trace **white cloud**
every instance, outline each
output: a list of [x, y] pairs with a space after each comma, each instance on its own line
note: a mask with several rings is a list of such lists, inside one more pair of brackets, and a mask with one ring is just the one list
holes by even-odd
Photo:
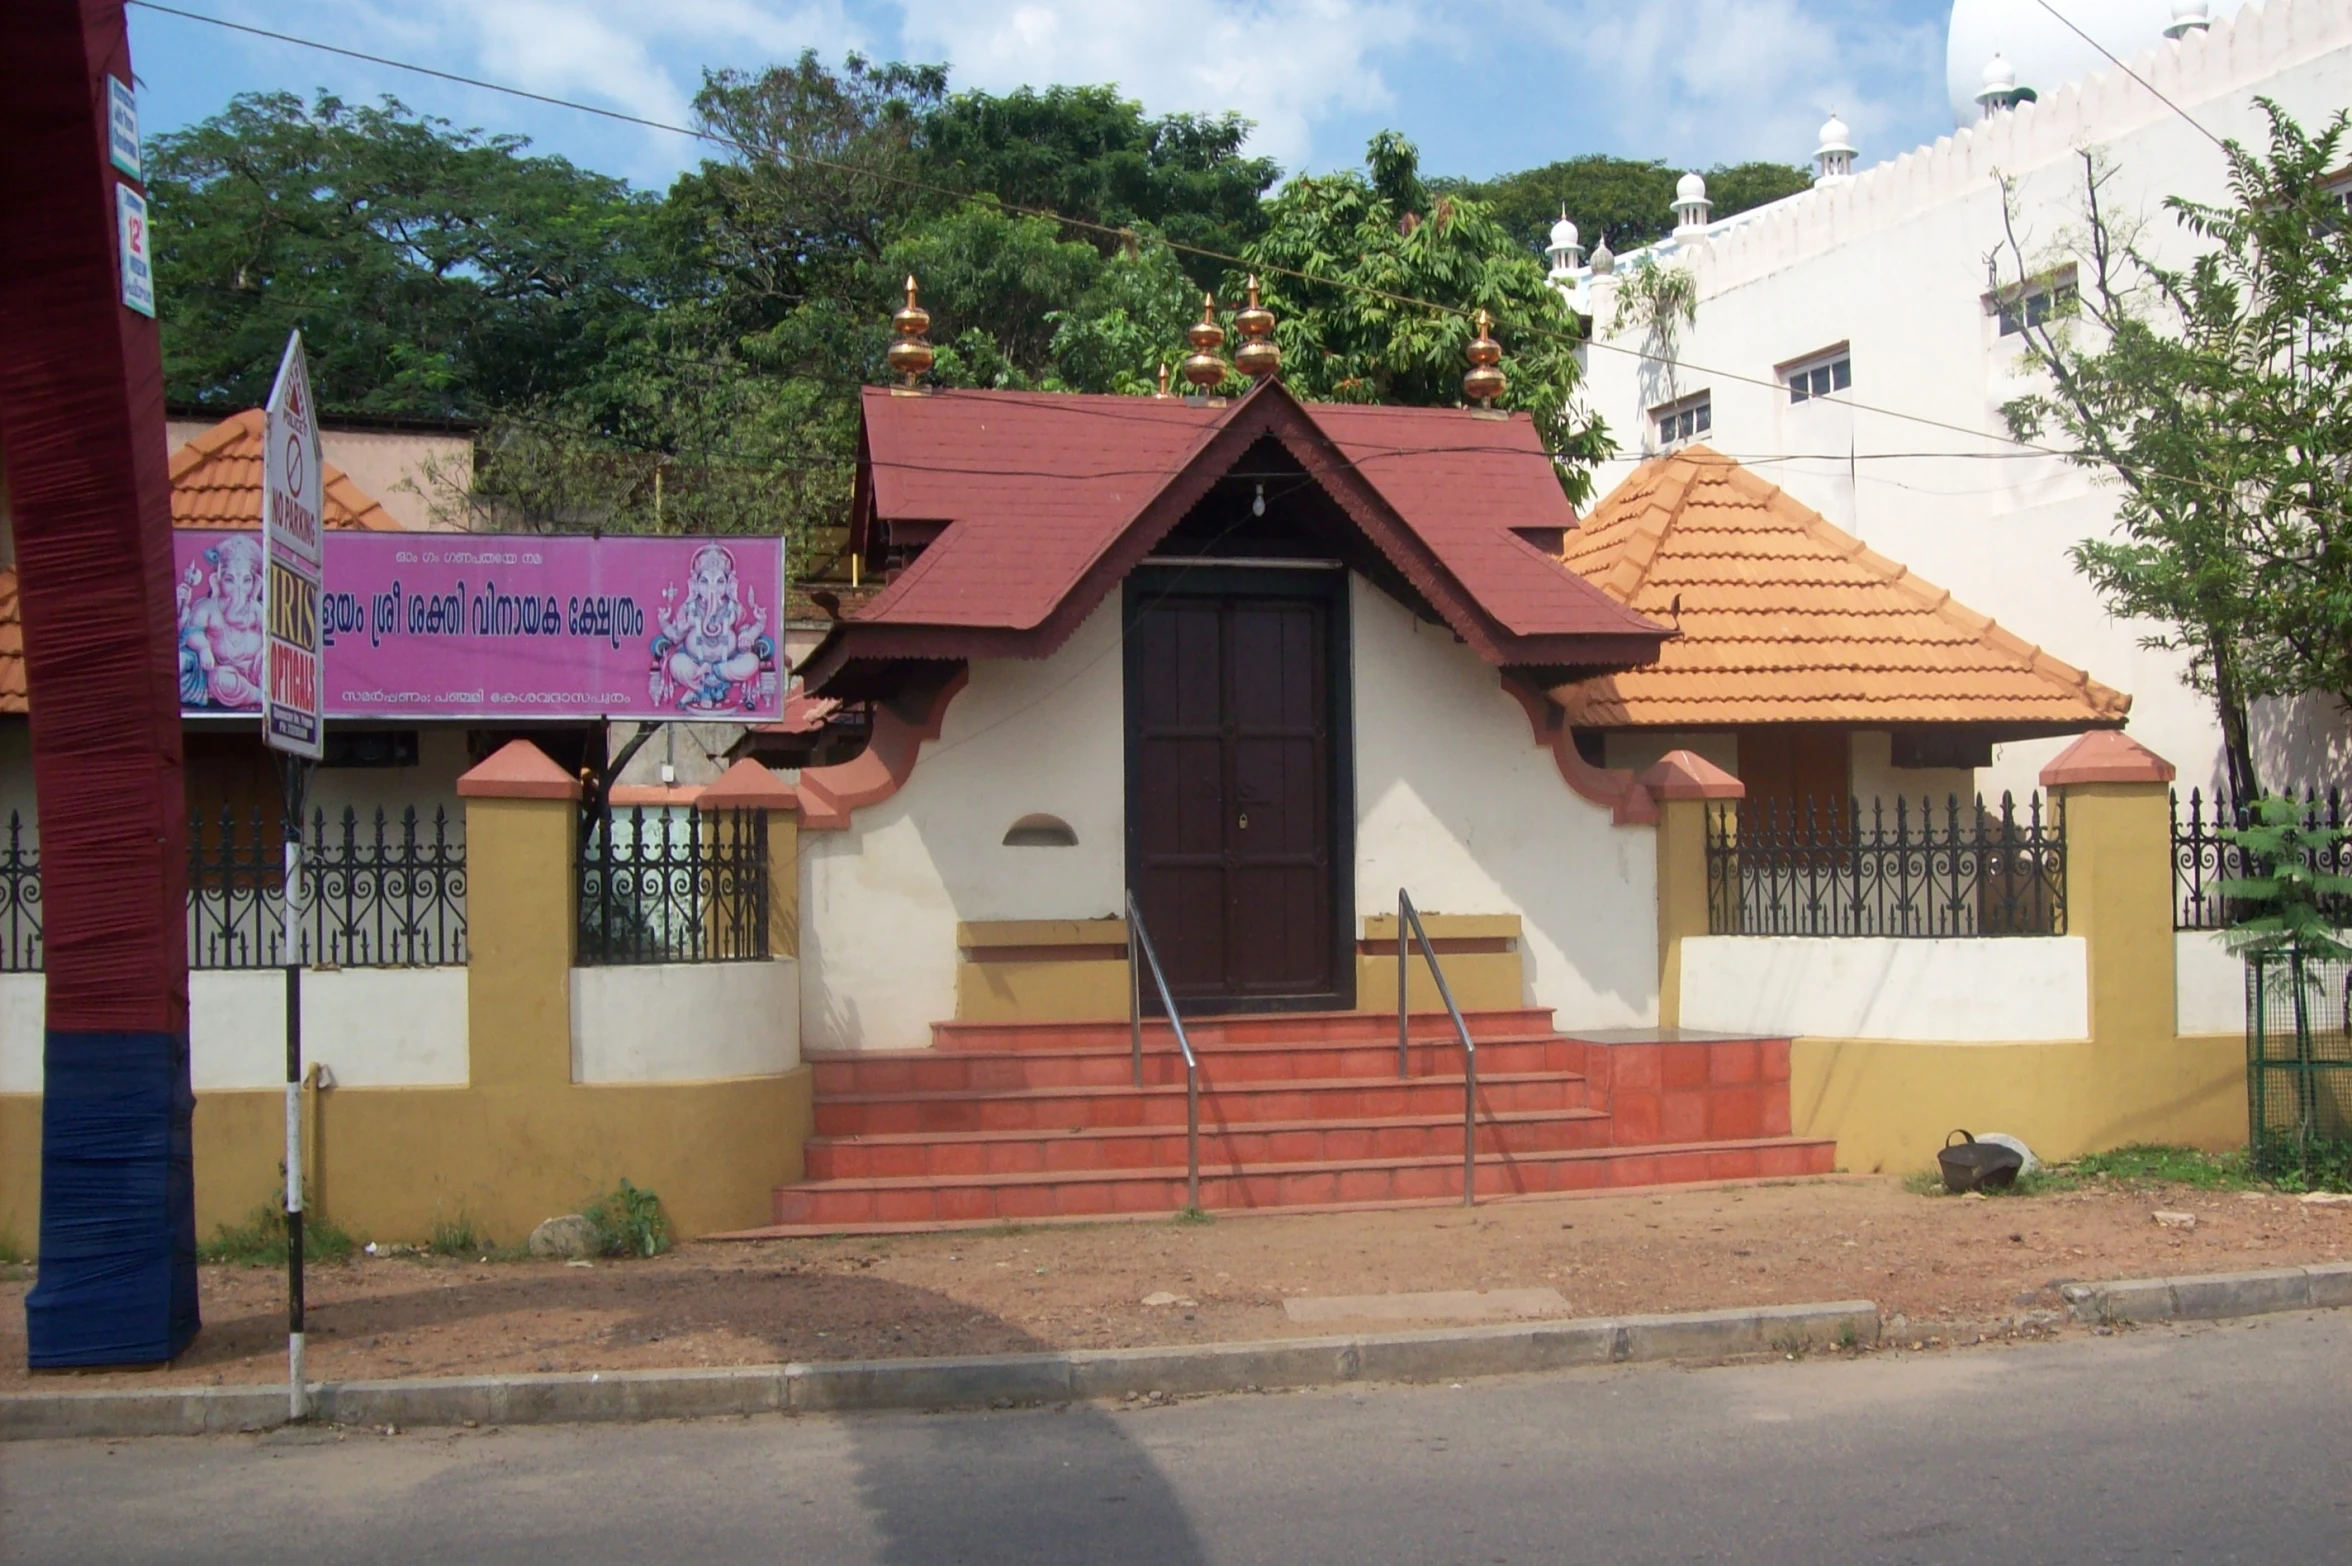
[[1258, 123], [1251, 147], [1292, 169], [1310, 161], [1316, 123], [1335, 112], [1383, 109], [1396, 101], [1376, 57], [1404, 48], [1424, 36], [1427, 5], [1392, 0], [1040, 0], [991, 5], [981, 0], [898, 0], [903, 52], [909, 58], [950, 60], [957, 85], [1002, 91], [1024, 84], [1113, 82], [1153, 113], [1236, 111]]
[[1918, 121], [1919, 82], [1933, 73], [1944, 49], [1941, 18], [1892, 15], [1889, 8], [1857, 0], [1841, 5], [1782, 0], [1684, 0], [1670, 8], [1575, 0], [1534, 0], [1522, 9], [1530, 30], [1548, 37], [1575, 64], [1583, 86], [1606, 97], [1625, 143], [1681, 161], [1805, 160], [1823, 120], [1833, 108], [1855, 129], [1867, 163], [1902, 151], [1886, 139]]

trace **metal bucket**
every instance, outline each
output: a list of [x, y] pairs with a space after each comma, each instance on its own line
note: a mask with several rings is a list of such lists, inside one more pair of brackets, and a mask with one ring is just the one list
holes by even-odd
[[1944, 1187], [1952, 1194], [1961, 1194], [1981, 1190], [2005, 1190], [2012, 1186], [2023, 1165], [2023, 1158], [2016, 1150], [1999, 1144], [1978, 1142], [1970, 1131], [1959, 1129], [1949, 1134], [1946, 1145], [1937, 1155]]

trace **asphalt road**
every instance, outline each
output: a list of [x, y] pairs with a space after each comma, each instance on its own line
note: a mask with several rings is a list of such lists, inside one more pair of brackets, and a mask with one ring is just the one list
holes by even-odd
[[1440, 1387], [1230, 1397], [1121, 1412], [1094, 1407], [968, 1415], [775, 1418], [650, 1426], [26, 1444], [0, 1447], [0, 1558], [10, 1562], [782, 1563], [1087, 1562], [1148, 1563], [1842, 1563], [2342, 1562], [2352, 1558], [2352, 1312], [2035, 1346], [1685, 1371], [1653, 1367]]

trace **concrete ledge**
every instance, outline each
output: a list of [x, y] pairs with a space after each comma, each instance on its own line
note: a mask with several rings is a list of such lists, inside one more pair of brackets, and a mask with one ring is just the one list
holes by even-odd
[[2352, 1263], [2332, 1263], [2305, 1267], [2068, 1285], [2062, 1290], [2071, 1318], [2080, 1323], [2147, 1323], [2177, 1320], [2213, 1320], [2307, 1309], [2352, 1306]]
[[[996, 1356], [790, 1364], [724, 1369], [587, 1373], [326, 1383], [313, 1391], [314, 1418], [327, 1423], [412, 1426], [576, 1423], [770, 1413], [971, 1407], [1162, 1393], [1199, 1394], [1375, 1381], [1437, 1381], [1649, 1360], [1713, 1359], [1878, 1341], [1880, 1316], [1868, 1300], [1833, 1303], [1252, 1343]], [[282, 1385], [87, 1392], [37, 1392], [0, 1396], [0, 1440], [216, 1434], [270, 1428], [286, 1422], [287, 1398]]]

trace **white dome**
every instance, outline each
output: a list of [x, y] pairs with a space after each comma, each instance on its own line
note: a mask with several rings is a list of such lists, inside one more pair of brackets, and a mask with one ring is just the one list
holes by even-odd
[[1573, 222], [1564, 216], [1550, 229], [1550, 249], [1559, 250], [1580, 248], [1579, 231]]
[[[1947, 87], [1956, 126], [1973, 126], [1981, 117], [1976, 97], [1986, 84], [1980, 74], [1993, 54], [2004, 55], [2015, 71], [2015, 86], [2033, 89], [2045, 101], [2068, 82], [2115, 69], [2111, 63], [2035, 0], [1954, 0], [1947, 41]], [[2164, 45], [2166, 30], [2175, 10], [2175, 0], [2062, 0], [2059, 9], [2074, 23], [2126, 62]], [[2209, 0], [2206, 8], [2215, 24], [2239, 9], [2246, 0]]]
[[1590, 258], [1590, 269], [1595, 276], [1605, 276], [1614, 273], [1615, 259], [1614, 252], [1608, 245], [1604, 234], [1592, 252]]
[[2003, 55], [1996, 53], [1987, 64], [1981, 78], [1981, 89], [1983, 94], [2014, 92], [2017, 85], [2017, 77], [2015, 69]]
[[1851, 130], [1834, 111], [1820, 129], [1818, 152], [1852, 152], [1857, 150], [1851, 145]]
[[1707, 201], [1706, 185], [1702, 176], [1694, 171], [1681, 175], [1676, 188], [1676, 204], [1689, 204]]

